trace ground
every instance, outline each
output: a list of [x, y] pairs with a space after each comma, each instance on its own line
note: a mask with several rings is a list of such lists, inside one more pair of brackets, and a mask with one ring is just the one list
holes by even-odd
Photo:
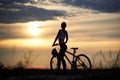
[[82, 70], [76, 71], [72, 70], [62, 71], [56, 71], [58, 70], [54, 71], [50, 70], [36, 69], [10, 69], [12, 70], [5, 69], [1, 69], [0, 72], [0, 80], [118, 80], [116, 79], [120, 80], [120, 68], [116, 68], [118, 69], [93, 69], [90, 71], [80, 71]]

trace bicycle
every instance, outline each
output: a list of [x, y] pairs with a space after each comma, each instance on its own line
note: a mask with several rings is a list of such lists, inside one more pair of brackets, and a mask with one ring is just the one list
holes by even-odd
[[[65, 52], [73, 56], [71, 61], [65, 53], [65, 57], [67, 61], [68, 61], [71, 66], [71, 69], [76, 70], [91, 70], [92, 64], [91, 66], [91, 62], [88, 56], [84, 54], [75, 55], [76, 51], [77, 53], [78, 48], [76, 47], [72, 47], [74, 48], [70, 48], [74, 51], [72, 52], [67, 51]], [[57, 66], [57, 54], [58, 56], [57, 48], [53, 48], [52, 51], [52, 56], [50, 60], [50, 66], [51, 70], [56, 70]], [[58, 44], [53, 45], [56, 46], [60, 44]]]

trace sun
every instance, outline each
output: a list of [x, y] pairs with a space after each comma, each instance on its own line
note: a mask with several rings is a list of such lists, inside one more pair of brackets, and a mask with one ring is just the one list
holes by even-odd
[[34, 36], [39, 35], [40, 31], [38, 27], [31, 26], [29, 29], [29, 33]]
[[38, 22], [29, 22], [29, 26], [28, 30], [30, 35], [34, 36], [38, 36], [42, 30], [41, 30], [40, 26], [42, 25]]

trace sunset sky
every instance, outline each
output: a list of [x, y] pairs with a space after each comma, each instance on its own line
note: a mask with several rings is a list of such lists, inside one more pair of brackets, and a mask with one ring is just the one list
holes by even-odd
[[31, 57], [32, 64], [29, 66], [34, 66], [49, 67], [49, 62], [51, 55], [52, 46], [51, 46], [57, 33], [60, 28], [61, 22], [65, 21], [67, 23], [67, 27], [66, 29], [68, 32], [69, 36], [69, 40], [67, 44], [68, 45], [68, 49], [69, 51], [71, 47], [79, 47], [78, 53], [79, 52], [85, 52], [89, 55], [93, 55], [98, 51], [102, 50], [103, 51], [107, 51], [112, 50], [113, 52], [118, 51], [120, 50], [120, 0], [0, 0], [0, 62], [5, 63], [3, 64], [12, 66], [19, 62], [19, 61], [24, 60], [24, 58], [27, 54], [31, 52], [32, 58]]

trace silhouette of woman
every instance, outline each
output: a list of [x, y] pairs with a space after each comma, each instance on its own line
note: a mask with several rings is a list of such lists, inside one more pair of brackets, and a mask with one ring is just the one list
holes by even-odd
[[61, 61], [63, 65], [63, 69], [66, 70], [66, 63], [64, 59], [65, 52], [67, 49], [67, 45], [66, 44], [68, 40], [68, 32], [65, 30], [66, 26], [66, 22], [62, 22], [61, 25], [61, 29], [59, 30], [57, 35], [52, 46], [54, 46], [57, 40], [59, 41], [60, 46], [60, 50], [57, 58], [58, 60], [57, 67], [58, 65], [57, 69], [60, 69]]

